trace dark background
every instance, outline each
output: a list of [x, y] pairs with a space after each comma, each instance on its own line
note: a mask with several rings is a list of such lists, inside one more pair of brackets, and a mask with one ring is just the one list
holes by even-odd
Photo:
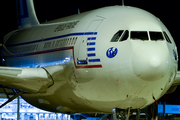
[[[38, 19], [39, 19], [40, 23], [47, 21], [75, 14], [79, 13], [78, 12], [78, 7], [80, 10], [80, 12], [83, 12], [107, 6], [119, 5], [123, 4], [121, 0], [111, 0], [107, 1], [105, 0], [101, 1], [93, 0], [89, 1], [89, 0], [78, 1], [72, 0], [68, 0], [64, 1], [60, 0], [34, 0], [35, 8]], [[179, 43], [180, 37], [179, 33], [180, 25], [180, 12], [179, 1], [177, 0], [169, 1], [171, 0], [124, 0], [125, 5], [128, 6], [132, 6], [140, 8], [145, 10], [153, 14], [157, 17], [164, 23], [171, 33], [176, 43], [178, 50], [179, 52], [180, 50], [180, 41]], [[13, 30], [17, 29], [16, 5], [16, 0], [5, 0], [1, 2], [1, 14], [1, 40], [0, 42], [2, 42], [4, 35]], [[178, 87], [176, 91], [174, 93], [161, 98], [160, 101], [164, 102], [165, 101], [169, 104], [179, 104], [180, 106], [180, 87]]]

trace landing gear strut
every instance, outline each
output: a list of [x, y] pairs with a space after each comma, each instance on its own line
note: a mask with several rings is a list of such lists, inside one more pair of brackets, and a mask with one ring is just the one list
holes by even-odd
[[119, 108], [114, 108], [113, 111], [113, 120], [129, 120], [130, 110], [130, 108], [126, 109], [128, 110], [117, 109]]
[[[131, 108], [126, 109], [126, 110], [115, 108], [113, 110], [113, 120], [129, 120], [131, 109]], [[136, 120], [139, 120], [140, 116], [140, 109], [137, 109], [136, 114]]]

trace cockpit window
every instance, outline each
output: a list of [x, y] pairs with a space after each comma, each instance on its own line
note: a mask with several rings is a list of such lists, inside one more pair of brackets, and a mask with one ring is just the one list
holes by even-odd
[[166, 39], [166, 40], [168, 43], [172, 43], [170, 39], [166, 33], [165, 30], [163, 33]]
[[111, 42], [117, 42], [120, 38], [123, 32], [123, 30], [119, 30], [113, 37], [111, 40]]
[[150, 30], [149, 34], [150, 32], [150, 37], [152, 41], [155, 41], [164, 40], [164, 38], [161, 32], [151, 32]]
[[113, 42], [124, 41], [128, 39], [129, 35], [129, 31], [127, 30], [123, 31], [125, 30], [119, 30], [113, 37], [111, 40], [111, 42]]
[[124, 41], [128, 39], [129, 35], [129, 31], [128, 30], [124, 31], [124, 32], [120, 40], [120, 41]]
[[134, 40], [144, 40], [142, 41], [146, 40], [150, 40], [148, 39], [148, 35], [147, 31], [131, 31], [131, 39]]

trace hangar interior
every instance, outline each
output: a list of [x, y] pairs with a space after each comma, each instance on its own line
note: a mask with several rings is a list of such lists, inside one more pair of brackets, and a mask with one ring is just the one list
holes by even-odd
[[[111, 120], [113, 119], [113, 115], [111, 114], [96, 114], [92, 115], [86, 114], [78, 114], [70, 115], [58, 113], [54, 113], [42, 110], [39, 109], [31, 105], [19, 97], [13, 100], [9, 103], [5, 105], [2, 105], [7, 101], [13, 97], [15, 93], [14, 92], [12, 89], [2, 86], [0, 86], [0, 120]], [[166, 120], [164, 119], [171, 120], [180, 120], [180, 105], [168, 105], [164, 102], [163, 104], [158, 104], [156, 103], [148, 107], [141, 110], [140, 111], [140, 120], [152, 120], [152, 118], [160, 120]], [[137, 114], [136, 116], [137, 111], [132, 111], [129, 119], [132, 120], [137, 119]], [[119, 120], [122, 120], [121, 114], [119, 114]]]
[[[17, 98], [13, 100], [9, 103], [1, 108], [0, 109], [0, 120], [70, 120], [70, 115], [63, 114], [59, 113], [53, 113], [42, 110], [39, 109], [29, 104], [25, 101], [19, 97], [17, 97]], [[14, 94], [15, 94], [13, 90], [2, 86], [0, 88], [0, 105], [2, 105], [10, 98], [12, 98]]]

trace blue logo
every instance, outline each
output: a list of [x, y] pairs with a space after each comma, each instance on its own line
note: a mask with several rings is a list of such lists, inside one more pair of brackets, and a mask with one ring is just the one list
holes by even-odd
[[112, 58], [116, 56], [118, 52], [118, 49], [114, 47], [112, 47], [108, 49], [106, 53], [106, 55], [108, 58]]

